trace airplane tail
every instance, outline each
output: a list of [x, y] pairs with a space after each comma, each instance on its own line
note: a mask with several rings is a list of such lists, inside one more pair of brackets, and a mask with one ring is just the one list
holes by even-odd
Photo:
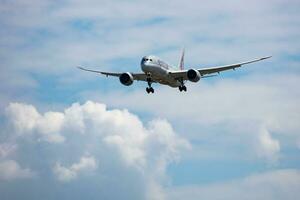
[[185, 49], [183, 49], [182, 52], [179, 64], [179, 69], [182, 70], [184, 69], [184, 59]]

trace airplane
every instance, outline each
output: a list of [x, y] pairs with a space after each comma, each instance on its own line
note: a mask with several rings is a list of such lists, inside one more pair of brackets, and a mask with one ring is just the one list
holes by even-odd
[[103, 75], [110, 76], [118, 77], [121, 83], [126, 86], [129, 86], [133, 84], [134, 80], [140, 81], [144, 81], [148, 83], [148, 87], [146, 89], [146, 93], [155, 93], [151, 83], [158, 83], [169, 86], [174, 88], [178, 88], [180, 92], [188, 90], [185, 84], [188, 81], [194, 82], [198, 82], [200, 79], [215, 76], [222, 71], [233, 69], [234, 70], [244, 65], [256, 62], [267, 59], [273, 56], [269, 56], [260, 58], [244, 62], [239, 63], [220, 66], [204, 68], [197, 69], [193, 68], [188, 69], [184, 69], [184, 56], [185, 52], [183, 49], [180, 59], [178, 68], [175, 67], [168, 64], [157, 57], [152, 55], [143, 57], [140, 65], [142, 72], [138, 73], [126, 72], [117, 73], [119, 72], [107, 72], [88, 69], [82, 67], [78, 67], [79, 69], [90, 72], [99, 73]]

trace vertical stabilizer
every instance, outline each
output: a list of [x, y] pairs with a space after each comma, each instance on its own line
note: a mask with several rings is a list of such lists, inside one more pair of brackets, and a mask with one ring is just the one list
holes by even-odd
[[179, 65], [179, 69], [182, 70], [184, 69], [184, 59], [185, 49], [183, 48], [180, 60]]

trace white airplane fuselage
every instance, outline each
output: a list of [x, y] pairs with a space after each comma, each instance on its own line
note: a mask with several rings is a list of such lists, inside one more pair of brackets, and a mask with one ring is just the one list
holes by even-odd
[[158, 58], [154, 56], [146, 56], [142, 58], [141, 65], [141, 69], [145, 74], [149, 75], [149, 78], [154, 81], [162, 84], [171, 86], [172, 87], [178, 87], [182, 84], [180, 82], [169, 75], [169, 71], [173, 69], [173, 67], [164, 62]]

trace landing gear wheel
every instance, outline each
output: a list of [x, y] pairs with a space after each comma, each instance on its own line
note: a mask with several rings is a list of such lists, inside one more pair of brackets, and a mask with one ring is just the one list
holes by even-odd
[[180, 92], [185, 91], [186, 93], [187, 90], [186, 85], [185, 87], [184, 82], [182, 78], [180, 81], [179, 79], [179, 81], [181, 85], [178, 87]]
[[147, 81], [149, 87], [146, 88], [146, 92], [149, 94], [150, 93], [154, 93], [154, 89], [151, 87], [152, 81], [150, 77], [149, 78], [148, 76]]
[[149, 95], [149, 93], [154, 93], [154, 89], [152, 87], [148, 87], [147, 86], [146, 91]]
[[185, 91], [187, 91], [187, 89], [185, 85], [181, 86], [179, 86], [179, 90], [180, 92]]

